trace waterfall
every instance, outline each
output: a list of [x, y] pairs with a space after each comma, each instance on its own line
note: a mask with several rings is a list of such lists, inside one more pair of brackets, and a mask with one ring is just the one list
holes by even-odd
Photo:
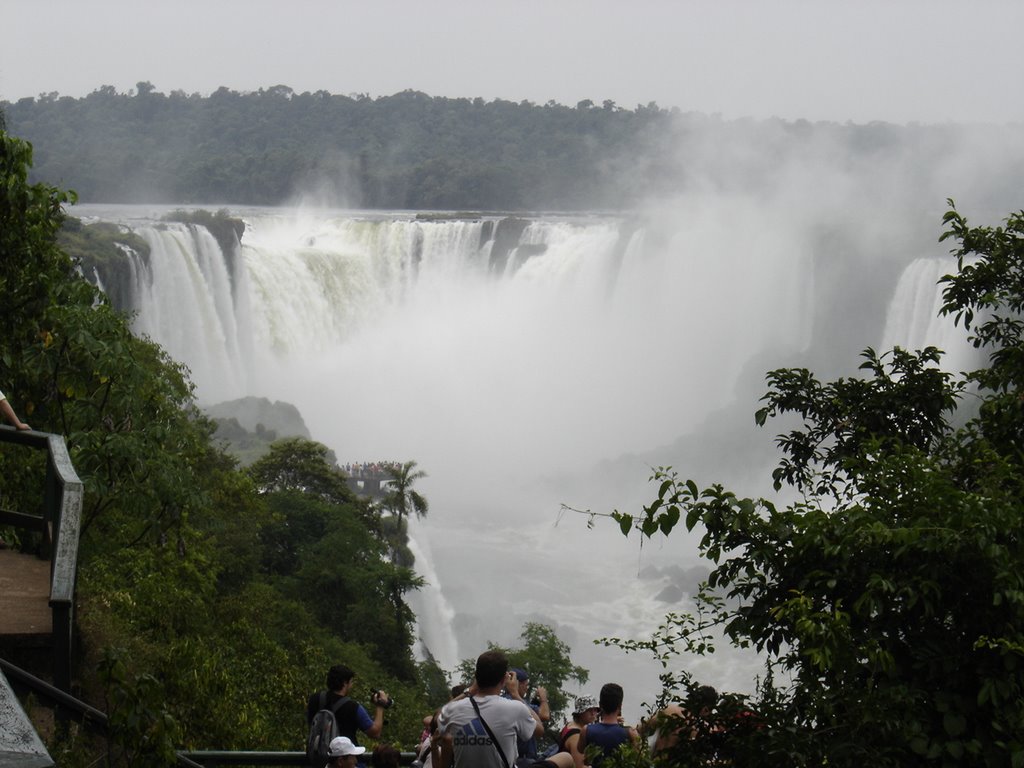
[[[131, 257], [131, 283], [113, 294], [129, 294], [138, 331], [148, 334], [190, 368], [200, 404], [252, 395], [295, 404], [315, 438], [342, 456], [415, 460], [429, 474], [418, 487], [431, 500], [431, 515], [411, 531], [417, 569], [429, 585], [413, 598], [422, 645], [446, 668], [481, 651], [488, 640], [514, 648], [526, 620], [552, 624], [585, 668], [632, 679], [647, 692], [658, 685], [651, 663], [591, 644], [598, 636], [634, 636], [657, 626], [666, 611], [687, 608], [659, 598], [668, 585], [667, 576], [643, 577], [617, 530], [586, 530], [584, 519], [557, 519], [561, 502], [595, 509], [628, 508], [646, 498], [649, 467], [674, 460], [640, 458], [703, 426], [708, 413], [734, 405], [737, 385], [756, 354], [776, 363], [780, 351], [797, 352], [810, 344], [816, 311], [811, 256], [804, 237], [769, 227], [770, 214], [742, 206], [728, 215], [696, 204], [672, 215], [670, 223], [601, 216], [418, 220], [406, 214], [354, 214], [277, 209], [239, 211], [247, 227], [233, 262], [201, 226], [157, 223], [136, 212], [103, 211], [103, 217], [131, 227], [151, 245], [149, 258]], [[721, 651], [710, 683], [735, 690], [753, 680], [752, 665]], [[694, 543], [682, 534], [644, 553], [645, 562], [694, 563]], [[629, 484], [608, 479], [577, 481], [611, 459], [628, 468]]]
[[[237, 396], [245, 387], [248, 354], [253, 345], [247, 335], [248, 320], [245, 310], [245, 297], [236, 296], [228, 270], [226, 257], [211, 234], [203, 227], [170, 224], [159, 227], [144, 225], [135, 231], [150, 247], [149, 259], [131, 251], [124, 256], [129, 262], [130, 285], [119, 288], [129, 296], [127, 309], [135, 313], [134, 331], [158, 341], [171, 356], [189, 367], [194, 381], [203, 388], [208, 401], [218, 401]], [[244, 287], [244, 273], [239, 282]]]
[[955, 373], [977, 367], [978, 352], [967, 341], [967, 334], [962, 327], [956, 325], [952, 316], [939, 316], [942, 303], [942, 287], [939, 282], [942, 277], [956, 271], [956, 261], [948, 258], [919, 258], [909, 264], [900, 277], [888, 309], [880, 352], [896, 346], [909, 350], [918, 350], [928, 346], [935, 346], [944, 352], [942, 368]]
[[409, 548], [415, 559], [417, 573], [423, 578], [425, 586], [409, 595], [409, 603], [416, 617], [416, 627], [420, 647], [418, 653], [421, 660], [431, 656], [443, 670], [453, 672], [461, 660], [458, 641], [453, 629], [455, 612], [444, 592], [434, 565], [432, 549], [429, 544], [429, 525], [425, 525], [411, 516], [408, 522]]

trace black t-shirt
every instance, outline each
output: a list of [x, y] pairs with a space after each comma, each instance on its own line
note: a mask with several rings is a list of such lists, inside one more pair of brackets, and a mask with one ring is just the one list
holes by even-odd
[[307, 724], [310, 725], [317, 712], [322, 709], [331, 709], [339, 699], [346, 698], [346, 702], [340, 705], [335, 713], [335, 718], [339, 735], [348, 737], [354, 744], [358, 744], [357, 735], [359, 728], [357, 713], [358, 703], [350, 698], [342, 696], [332, 691], [321, 691], [310, 696], [307, 706]]

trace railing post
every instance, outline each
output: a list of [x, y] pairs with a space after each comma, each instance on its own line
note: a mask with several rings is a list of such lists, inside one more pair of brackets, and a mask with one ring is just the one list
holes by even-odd
[[61, 487], [53, 519], [59, 523], [54, 541], [50, 604], [53, 612], [54, 676], [56, 686], [68, 693], [71, 688], [71, 670], [74, 592], [83, 498], [83, 485], [75, 473], [63, 437], [51, 434], [49, 441], [50, 463]]
[[52, 582], [54, 562], [53, 554], [56, 550], [55, 540], [59, 535], [60, 526], [58, 517], [59, 513], [61, 489], [59, 476], [53, 464], [52, 456], [48, 456], [44, 489], [42, 535], [43, 539], [41, 553], [51, 561], [51, 582]]
[[72, 673], [71, 665], [72, 651], [72, 637], [73, 627], [71, 605], [69, 601], [52, 604], [53, 638], [53, 649], [54, 657], [53, 666], [54, 686], [67, 693], [71, 691]]

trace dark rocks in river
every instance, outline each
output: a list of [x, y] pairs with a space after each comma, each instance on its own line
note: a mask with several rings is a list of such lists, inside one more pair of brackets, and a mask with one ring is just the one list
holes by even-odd
[[512, 217], [507, 217], [500, 220], [496, 226], [490, 256], [490, 268], [492, 272], [503, 273], [505, 269], [509, 255], [519, 244], [522, 233], [530, 223], [529, 220]]
[[482, 248], [490, 239], [491, 241], [493, 235], [495, 222], [491, 220], [482, 221], [479, 247]]
[[543, 254], [547, 251], [548, 245], [542, 243], [538, 244], [525, 244], [518, 246], [515, 250], [515, 255], [520, 263], [531, 257]]

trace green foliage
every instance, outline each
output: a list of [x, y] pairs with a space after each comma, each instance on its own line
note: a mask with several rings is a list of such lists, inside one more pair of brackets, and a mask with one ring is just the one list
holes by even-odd
[[120, 246], [127, 246], [144, 256], [148, 257], [150, 250], [146, 241], [133, 232], [124, 230], [117, 224], [102, 221], [86, 224], [80, 219], [67, 215], [58, 234], [57, 242], [61, 249], [79, 260], [84, 267], [105, 267], [111, 262], [122, 261], [123, 255]]
[[[783, 456], [774, 475], [776, 489], [787, 483], [801, 492], [801, 499], [781, 509], [766, 499], [743, 499], [717, 485], [701, 490], [666, 467], [654, 472], [658, 496], [638, 516], [612, 512], [624, 533], [668, 534], [680, 523], [701, 534], [700, 552], [716, 565], [703, 589], [701, 614], [672, 617], [650, 644], [624, 644], [654, 650], [666, 663], [681, 650], [705, 652], [710, 631], [718, 626], [735, 644], [752, 646], [766, 655], [768, 676], [754, 706], [768, 727], [735, 744], [735, 764], [844, 765], [1015, 765], [1024, 761], [1024, 546], [1021, 386], [1024, 380], [1021, 310], [1024, 305], [1024, 212], [1010, 217], [1005, 228], [970, 228], [954, 208], [945, 216], [946, 235], [959, 243], [957, 273], [944, 278], [944, 311], [972, 331], [975, 345], [990, 351], [989, 366], [957, 379], [939, 369], [939, 350], [864, 352], [866, 377], [822, 384], [807, 370], [780, 370], [768, 374], [769, 390], [755, 420], [784, 415], [800, 417], [801, 426], [777, 438]], [[976, 385], [979, 405], [958, 429], [949, 423], [968, 384]]]
[[249, 472], [261, 493], [284, 491], [296, 491], [316, 497], [333, 504], [353, 503], [355, 498], [347, 484], [345, 476], [334, 464], [329, 451], [324, 445], [301, 438], [286, 438], [272, 444], [269, 453], [251, 466]]
[[418, 462], [408, 461], [399, 465], [386, 467], [387, 480], [382, 484], [386, 492], [380, 504], [395, 517], [395, 525], [390, 536], [392, 544], [392, 559], [397, 562], [412, 566], [412, 556], [406, 547], [407, 539], [404, 521], [411, 513], [420, 518], [426, 516], [429, 508], [428, 500], [412, 487], [415, 482], [427, 476], [426, 472], [416, 469]]
[[224, 446], [224, 450], [232, 455], [242, 467], [247, 467], [268, 453], [270, 449], [270, 445], [279, 439], [279, 435], [275, 430], [266, 428], [262, 423], [256, 425], [255, 430], [251, 432], [241, 425], [236, 417], [215, 418], [216, 428], [214, 435], [216, 442]]
[[145, 258], [149, 257], [150, 249], [145, 240], [133, 232], [125, 231], [119, 226], [110, 222], [97, 222], [85, 225], [80, 219], [67, 216], [58, 234], [57, 242], [61, 249], [73, 257], [85, 275], [98, 278], [112, 304], [117, 307], [127, 306], [128, 298], [120, 293], [121, 286], [131, 284], [130, 263], [124, 257], [124, 249], [129, 249]]
[[248, 472], [267, 499], [274, 517], [262, 531], [264, 570], [290, 599], [304, 603], [325, 626], [332, 626], [346, 639], [376, 645], [395, 675], [410, 681], [416, 674], [411, 659], [413, 616], [402, 596], [423, 583], [411, 569], [388, 560], [389, 547], [381, 535], [375, 515], [366, 503], [353, 497], [342, 473], [327, 460], [327, 449], [320, 444], [300, 438], [290, 438], [273, 443], [269, 454], [254, 463]]
[[[0, 258], [0, 293], [4, 296], [5, 310], [0, 316], [0, 334], [13, 349], [36, 340], [38, 327], [51, 305], [51, 292], [59, 282], [67, 278], [72, 268], [71, 261], [59, 251], [54, 241], [63, 219], [62, 205], [75, 200], [74, 193], [66, 193], [46, 184], [28, 184], [28, 173], [32, 163], [32, 146], [0, 131]], [[3, 362], [11, 368], [13, 360], [7, 354]]]
[[423, 685], [428, 703], [434, 708], [439, 708], [449, 701], [451, 688], [445, 672], [433, 658], [429, 658], [417, 664], [417, 674]]
[[[117, 756], [129, 765], [171, 766], [176, 763], [175, 743], [178, 739], [177, 723], [165, 707], [159, 684], [153, 676], [146, 674], [136, 676], [131, 674], [116, 651], [107, 651], [99, 666], [99, 671], [106, 684], [109, 726], [113, 736], [112, 741], [120, 746], [123, 754]], [[108, 754], [108, 760], [114, 764], [113, 756]]]

